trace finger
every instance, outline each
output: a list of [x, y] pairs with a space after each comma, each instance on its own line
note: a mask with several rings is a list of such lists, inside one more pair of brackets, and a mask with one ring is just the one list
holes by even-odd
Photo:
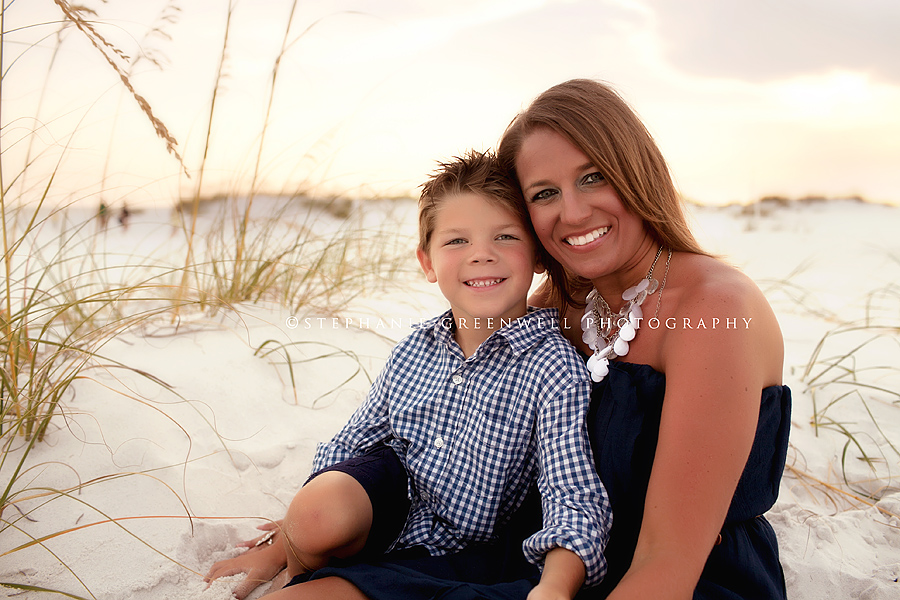
[[232, 590], [232, 594], [239, 600], [242, 600], [261, 584], [261, 583], [258, 579], [247, 577]]
[[219, 577], [218, 573], [230, 567], [233, 560], [229, 559], [224, 559], [226, 560], [218, 561], [212, 565], [207, 573], [204, 577], [204, 579], [209, 580]]
[[260, 541], [268, 535], [270, 535], [267, 533], [248, 540], [237, 543], [235, 547], [242, 548], [240, 547], [253, 549], [258, 546]]
[[224, 566], [209, 572], [207, 576], [208, 580], [212, 581], [219, 578], [238, 574], [242, 574], [246, 572], [244, 569], [236, 566]]
[[250, 540], [245, 541], [236, 545], [239, 547], [247, 547], [252, 548], [261, 545], [261, 542], [265, 540], [271, 539], [277, 532], [273, 532], [274, 527], [266, 530], [265, 529], [265, 533]]
[[239, 546], [247, 547], [251, 550], [259, 548], [263, 548], [267, 545], [272, 545], [274, 542], [274, 538], [279, 534], [279, 530], [273, 528], [269, 530], [263, 535], [243, 543], [239, 544]]

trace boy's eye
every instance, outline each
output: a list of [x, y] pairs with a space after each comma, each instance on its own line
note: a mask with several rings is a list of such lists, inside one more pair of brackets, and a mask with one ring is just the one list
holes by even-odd
[[546, 201], [551, 199], [558, 193], [557, 190], [550, 188], [539, 191], [531, 197], [531, 202], [539, 202]]
[[501, 234], [496, 238], [499, 240], [517, 240], [520, 238], [519, 237], [513, 234]]
[[466, 240], [462, 238], [455, 238], [450, 240], [449, 240], [444, 244], [447, 245], [455, 245], [462, 244], [466, 243]]

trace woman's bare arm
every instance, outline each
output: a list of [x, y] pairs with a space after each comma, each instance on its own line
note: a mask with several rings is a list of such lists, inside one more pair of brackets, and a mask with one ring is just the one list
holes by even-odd
[[[773, 313], [755, 285], [742, 277], [728, 279], [729, 285], [701, 284], [682, 296], [676, 311], [680, 326], [667, 335], [662, 348], [663, 369], [666, 376], [666, 388], [657, 449], [649, 483], [641, 531], [632, 565], [609, 599], [616, 600], [647, 598], [691, 598], [711, 549], [715, 543], [752, 446], [757, 424], [762, 387], [780, 382], [784, 344]], [[735, 328], [710, 328], [713, 318], [727, 315], [737, 319]], [[706, 329], [683, 327], [685, 316], [695, 325], [703, 317]]]

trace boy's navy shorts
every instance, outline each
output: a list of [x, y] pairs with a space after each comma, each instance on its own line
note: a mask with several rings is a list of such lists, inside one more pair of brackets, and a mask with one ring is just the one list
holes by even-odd
[[[401, 598], [412, 600], [434, 600], [438, 598], [508, 600], [512, 598], [524, 598], [539, 579], [541, 573], [523, 557], [521, 541], [542, 527], [540, 496], [536, 487], [507, 526], [508, 533], [500, 536], [501, 542], [493, 544], [473, 544], [457, 553], [431, 557], [425, 546], [415, 546], [385, 553], [395, 539], [402, 533], [411, 506], [407, 496], [408, 474], [391, 448], [380, 445], [365, 454], [334, 465], [316, 473], [310, 479], [322, 472], [335, 470], [351, 474], [366, 490], [373, 505], [373, 525], [364, 550], [355, 556], [347, 559], [334, 559], [324, 568], [296, 575], [285, 587], [301, 584], [311, 580], [336, 576], [351, 582], [372, 600], [394, 600]], [[506, 582], [499, 587], [484, 585]]]
[[392, 448], [383, 444], [379, 444], [362, 455], [351, 458], [323, 469], [311, 475], [307, 482], [324, 472], [337, 471], [348, 474], [361, 484], [370, 499], [373, 511], [373, 524], [363, 550], [357, 555], [357, 559], [385, 553], [393, 542], [400, 536], [405, 525], [411, 505], [408, 496], [408, 473]]

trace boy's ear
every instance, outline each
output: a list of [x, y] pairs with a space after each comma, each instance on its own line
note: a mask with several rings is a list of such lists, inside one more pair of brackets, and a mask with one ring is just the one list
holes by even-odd
[[420, 248], [417, 248], [416, 252], [416, 256], [421, 267], [427, 279], [430, 283], [436, 283], [437, 279], [435, 271], [434, 271], [432, 262], [427, 253]]

